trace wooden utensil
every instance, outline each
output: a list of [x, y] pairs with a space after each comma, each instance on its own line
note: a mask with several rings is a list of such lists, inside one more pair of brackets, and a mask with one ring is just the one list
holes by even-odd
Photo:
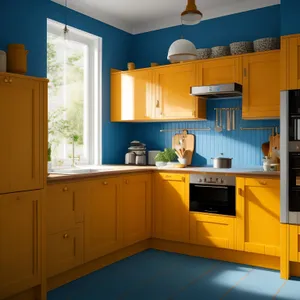
[[227, 131], [231, 131], [231, 114], [229, 108], [227, 111]]
[[262, 151], [264, 156], [268, 156], [269, 154], [269, 152], [270, 142], [265, 142], [267, 143], [263, 143], [262, 146]]
[[177, 149], [176, 146], [180, 145], [180, 140], [181, 142], [181, 148], [182, 150], [185, 149], [185, 151], [183, 151], [184, 159], [185, 157], [187, 161], [187, 165], [191, 165], [192, 161], [192, 157], [194, 152], [195, 142], [195, 136], [191, 134], [188, 134], [186, 130], [182, 130], [184, 131], [180, 134], [175, 134], [172, 138], [172, 147], [173, 149]]

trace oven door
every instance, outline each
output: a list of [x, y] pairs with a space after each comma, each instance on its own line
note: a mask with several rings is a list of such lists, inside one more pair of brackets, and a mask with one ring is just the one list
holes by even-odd
[[290, 157], [289, 184], [289, 211], [298, 212], [300, 212], [300, 153], [290, 153]]
[[235, 186], [215, 186], [206, 185], [190, 184], [190, 212], [203, 212], [236, 216], [235, 203]]

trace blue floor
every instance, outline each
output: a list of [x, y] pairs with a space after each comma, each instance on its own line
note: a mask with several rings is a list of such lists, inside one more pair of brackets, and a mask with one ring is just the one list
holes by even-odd
[[300, 282], [295, 279], [287, 281], [280, 279], [279, 272], [265, 269], [212, 260], [149, 249], [136, 255], [125, 259], [79, 279], [48, 293], [48, 300], [136, 300], [186, 300], [190, 299], [211, 300], [218, 299], [231, 300], [248, 300], [252, 299], [263, 300], [269, 299], [292, 300], [300, 300]]

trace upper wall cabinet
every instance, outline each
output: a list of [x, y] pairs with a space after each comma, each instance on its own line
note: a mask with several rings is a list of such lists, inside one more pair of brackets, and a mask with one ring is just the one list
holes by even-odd
[[196, 85], [196, 64], [180, 64], [178, 65], [174, 65], [164, 68], [157, 68], [154, 73], [155, 104], [156, 110], [156, 118], [161, 119], [179, 120], [182, 119], [206, 119], [206, 101], [190, 95], [190, 90], [191, 86]]
[[111, 79], [111, 121], [143, 121], [148, 120], [154, 115], [153, 109], [154, 107], [152, 99], [152, 72], [147, 69], [140, 70], [136, 70], [128, 72], [112, 72]]
[[300, 35], [295, 35], [291, 36], [281, 37], [281, 90], [285, 90], [300, 89]]
[[204, 61], [197, 64], [197, 84], [206, 86], [207, 85], [221, 84], [234, 83], [234, 82], [242, 84], [242, 57], [225, 57], [227, 58], [222, 58]]
[[0, 178], [0, 194], [13, 192], [39, 189], [43, 187], [43, 182], [44, 146], [44, 105], [46, 104], [47, 86], [47, 81], [29, 77], [5, 73], [0, 74], [0, 134], [3, 145], [0, 149], [0, 169], [2, 170]]
[[280, 51], [272, 51], [265, 53], [259, 53], [244, 56], [243, 61], [243, 89], [242, 112], [243, 119], [265, 119], [280, 118]]

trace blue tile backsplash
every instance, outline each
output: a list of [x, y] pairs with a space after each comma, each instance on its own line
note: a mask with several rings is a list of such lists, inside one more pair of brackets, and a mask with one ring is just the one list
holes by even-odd
[[[207, 121], [172, 122], [170, 123], [146, 123], [135, 125], [132, 135], [132, 139], [137, 139], [147, 144], [148, 150], [162, 150], [166, 147], [171, 147], [172, 143], [172, 137], [176, 132], [167, 132], [161, 133], [159, 129], [174, 129], [197, 128], [204, 128], [209, 127], [212, 131], [192, 131], [188, 132], [195, 135], [195, 151], [192, 163], [193, 166], [212, 166], [211, 157], [219, 156], [221, 152], [227, 157], [233, 158], [232, 167], [248, 167], [262, 165], [262, 161], [263, 155], [261, 149], [261, 145], [269, 140], [269, 136], [272, 134], [271, 130], [260, 130], [242, 131], [239, 127], [279, 127], [279, 120], [272, 120], [250, 121], [241, 119], [242, 101], [240, 97], [235, 99], [207, 100]], [[219, 133], [214, 131], [215, 123], [215, 112], [214, 108], [240, 107], [240, 110], [236, 112], [236, 131], [226, 131], [226, 115], [223, 111], [223, 131]]]

